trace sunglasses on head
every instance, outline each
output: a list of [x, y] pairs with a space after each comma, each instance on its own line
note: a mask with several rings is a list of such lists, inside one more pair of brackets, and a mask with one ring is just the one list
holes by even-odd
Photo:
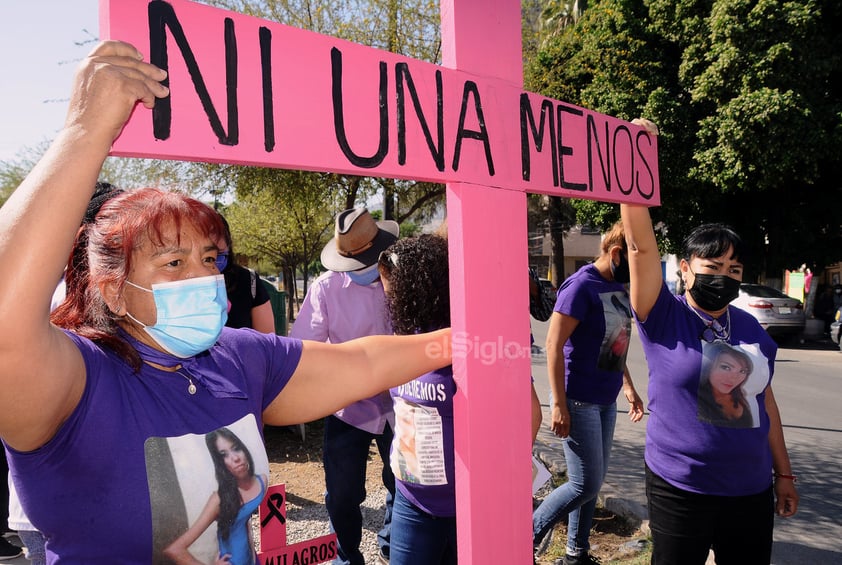
[[388, 267], [398, 267], [398, 256], [395, 252], [382, 251], [378, 257], [378, 263]]

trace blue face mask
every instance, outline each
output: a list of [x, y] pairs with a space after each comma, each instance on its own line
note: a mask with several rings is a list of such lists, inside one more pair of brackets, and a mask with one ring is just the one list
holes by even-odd
[[217, 341], [227, 320], [227, 297], [223, 275], [214, 275], [169, 282], [152, 284], [151, 290], [126, 281], [129, 285], [153, 294], [157, 314], [155, 325], [148, 326], [139, 321], [127, 312], [128, 317], [143, 327], [146, 333], [167, 352], [181, 358], [191, 357], [208, 349]]
[[375, 282], [380, 277], [377, 264], [371, 266], [357, 271], [352, 271], [347, 273], [353, 282], [359, 285], [366, 286]]

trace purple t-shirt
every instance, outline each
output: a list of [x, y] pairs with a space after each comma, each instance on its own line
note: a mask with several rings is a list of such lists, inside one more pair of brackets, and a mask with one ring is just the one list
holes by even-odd
[[390, 459], [390, 464], [396, 480], [396, 486], [407, 499], [426, 513], [439, 517], [452, 517], [456, 515], [455, 500], [453, 401], [456, 388], [451, 365], [440, 370], [425, 374], [410, 382], [390, 390], [394, 403], [395, 427]]
[[628, 350], [631, 331], [631, 310], [627, 291], [622, 284], [604, 279], [594, 265], [590, 264], [583, 267], [564, 281], [559, 290], [554, 311], [577, 319], [579, 323], [564, 346], [565, 368], [565, 388], [567, 397], [578, 401], [606, 405], [614, 403], [622, 385], [622, 378]]
[[[772, 378], [777, 346], [753, 317], [738, 308], [730, 306], [730, 340], [711, 343], [701, 338], [707, 324], [698, 315], [709, 321], [709, 316], [694, 311], [689, 307], [684, 296], [672, 296], [665, 284], [646, 322], [637, 321], [640, 337], [649, 367], [649, 410], [645, 454], [646, 463], [653, 472], [674, 486], [692, 492], [711, 495], [736, 496], [756, 494], [770, 487], [772, 474], [771, 453], [768, 440], [769, 419], [765, 409], [765, 390]], [[724, 370], [731, 374], [742, 372], [744, 376], [728, 385], [731, 390], [716, 400], [711, 399], [711, 385], [717, 380], [712, 371]], [[729, 324], [727, 314], [717, 320], [723, 327]], [[718, 416], [712, 413], [710, 406], [720, 408]]]
[[[218, 487], [204, 434], [227, 426], [249, 447], [254, 462], [268, 474], [268, 463], [262, 441], [262, 412], [288, 383], [301, 357], [301, 340], [225, 327], [216, 345], [195, 358], [195, 373], [213, 373], [215, 382], [207, 386], [195, 378], [196, 394], [188, 394], [188, 379], [181, 374], [159, 370], [144, 363], [139, 373], [134, 373], [120, 357], [88, 340], [67, 332], [82, 353], [87, 371], [86, 387], [76, 409], [47, 444], [32, 452], [23, 453], [7, 448], [11, 471], [24, 508], [35, 527], [46, 535], [49, 563], [149, 564], [160, 558], [162, 549], [194, 522], [196, 512], [189, 502], [199, 487], [207, 489], [194, 501], [199, 510]], [[209, 477], [207, 485], [196, 485], [196, 476]], [[208, 386], [229, 392], [212, 394]]]

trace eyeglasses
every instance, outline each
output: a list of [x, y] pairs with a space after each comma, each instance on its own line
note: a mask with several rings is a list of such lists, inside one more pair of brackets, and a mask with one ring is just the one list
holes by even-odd
[[229, 254], [231, 254], [227, 251], [223, 252], [219, 252], [215, 260], [216, 266], [219, 272], [222, 272], [228, 265]]
[[384, 250], [379, 254], [378, 259], [378, 263], [388, 267], [398, 267], [398, 255], [393, 252], [389, 252]]

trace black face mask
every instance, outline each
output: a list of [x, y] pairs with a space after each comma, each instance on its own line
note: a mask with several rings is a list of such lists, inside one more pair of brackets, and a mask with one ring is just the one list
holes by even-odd
[[689, 293], [700, 308], [707, 311], [717, 311], [724, 308], [739, 295], [740, 281], [731, 277], [724, 275], [716, 275], [694, 274], [695, 278], [692, 288], [689, 289]]
[[629, 264], [626, 255], [621, 252], [619, 264], [615, 266], [612, 260], [610, 262], [610, 268], [614, 281], [622, 284], [626, 284], [630, 282], [630, 277]]

